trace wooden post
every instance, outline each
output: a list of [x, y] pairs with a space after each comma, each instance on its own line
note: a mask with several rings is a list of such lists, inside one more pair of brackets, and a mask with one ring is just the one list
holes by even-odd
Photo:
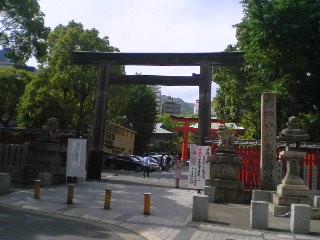
[[151, 203], [151, 193], [145, 193], [144, 196], [144, 215], [150, 215]]
[[111, 197], [111, 191], [110, 189], [106, 189], [105, 194], [105, 198], [104, 209], [110, 209]]
[[74, 186], [73, 184], [69, 184], [68, 186], [67, 197], [67, 204], [73, 204], [74, 187]]
[[205, 138], [210, 136], [211, 122], [211, 86], [212, 78], [211, 80], [212, 74], [212, 66], [208, 64], [201, 64], [200, 69], [199, 95], [199, 146], [205, 146]]
[[93, 128], [91, 150], [90, 148], [89, 155], [87, 173], [87, 179], [101, 180], [101, 175], [103, 160], [103, 146], [105, 130], [105, 125], [107, 94], [108, 84], [110, 76], [111, 65], [107, 63], [103, 63], [101, 66], [101, 75], [98, 83], [95, 110], [94, 124]]
[[40, 199], [40, 190], [41, 184], [40, 180], [35, 180], [34, 183], [34, 199]]

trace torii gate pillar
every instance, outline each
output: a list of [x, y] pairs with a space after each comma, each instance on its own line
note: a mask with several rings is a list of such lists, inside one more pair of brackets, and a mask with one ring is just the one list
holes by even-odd
[[212, 66], [208, 64], [201, 64], [200, 67], [200, 72], [199, 93], [199, 146], [206, 146], [205, 139], [210, 136], [211, 122], [211, 88], [212, 78], [211, 80], [212, 72]]
[[111, 65], [107, 63], [101, 63], [101, 73], [97, 89], [97, 95], [95, 108], [94, 127], [93, 125], [92, 140], [91, 148], [89, 151], [87, 170], [87, 179], [93, 179], [97, 180], [101, 179], [101, 175], [103, 162], [103, 148], [105, 129], [106, 101], [107, 103], [107, 91], [110, 77]]

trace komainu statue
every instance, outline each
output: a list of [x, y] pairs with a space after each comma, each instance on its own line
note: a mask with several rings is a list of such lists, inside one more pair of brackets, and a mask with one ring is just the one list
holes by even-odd
[[47, 120], [47, 125], [43, 125], [42, 128], [43, 133], [39, 140], [42, 142], [57, 142], [57, 131], [59, 128], [59, 120], [56, 118], [51, 118]]
[[234, 147], [234, 143], [235, 137], [227, 127], [223, 124], [222, 124], [220, 125], [219, 125], [217, 134], [219, 141], [218, 146], [217, 153], [220, 152], [229, 153], [233, 153], [235, 152]]

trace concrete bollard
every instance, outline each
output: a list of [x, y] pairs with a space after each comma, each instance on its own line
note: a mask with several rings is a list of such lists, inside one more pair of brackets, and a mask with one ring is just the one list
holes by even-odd
[[151, 193], [145, 193], [144, 196], [144, 215], [150, 215], [151, 201]]
[[40, 195], [41, 181], [39, 180], [35, 180], [34, 183], [34, 199], [40, 199]]
[[204, 195], [207, 195], [208, 197], [209, 204], [210, 203], [214, 203], [215, 191], [215, 187], [209, 186], [204, 186]]
[[106, 189], [105, 196], [104, 209], [110, 209], [111, 197], [111, 191], [110, 189]]
[[199, 196], [193, 196], [193, 201], [192, 216], [192, 220], [198, 222], [207, 222], [208, 220], [208, 196], [201, 195]]
[[314, 207], [316, 208], [320, 208], [320, 196], [314, 196]]
[[268, 228], [268, 202], [260, 201], [251, 201], [250, 216], [250, 228], [252, 229], [267, 230]]
[[311, 210], [311, 208], [309, 205], [299, 204], [291, 204], [290, 226], [290, 231], [295, 234], [308, 234], [310, 231]]
[[67, 200], [67, 204], [73, 204], [74, 187], [74, 185], [72, 184], [68, 184]]
[[3, 194], [9, 193], [10, 192], [11, 182], [11, 175], [7, 173], [0, 173], [0, 195]]

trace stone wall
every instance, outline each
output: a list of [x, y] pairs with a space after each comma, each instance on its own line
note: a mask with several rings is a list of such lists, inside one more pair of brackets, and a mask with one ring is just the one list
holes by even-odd
[[39, 178], [39, 173], [48, 173], [52, 174], [52, 184], [56, 184], [63, 183], [67, 180], [65, 178], [66, 166], [67, 150], [66, 146], [62, 146], [58, 144], [48, 144], [39, 143], [35, 144], [26, 144], [22, 145], [16, 144], [0, 144], [0, 166], [1, 172], [10, 173], [12, 182], [31, 182], [34, 180]]
[[29, 145], [25, 144], [26, 145], [12, 144], [0, 144], [0, 166], [1, 172], [8, 173], [10, 173], [12, 181], [18, 182], [23, 181], [24, 168], [27, 162], [29, 154], [28, 155], [29, 149]]

